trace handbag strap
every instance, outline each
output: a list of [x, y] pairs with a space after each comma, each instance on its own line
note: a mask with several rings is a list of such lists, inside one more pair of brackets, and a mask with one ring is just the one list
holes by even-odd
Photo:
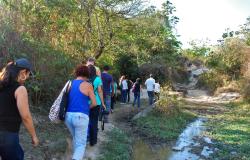
[[72, 85], [72, 81], [70, 79], [67, 83], [66, 90], [66, 94], [68, 94], [70, 90]]

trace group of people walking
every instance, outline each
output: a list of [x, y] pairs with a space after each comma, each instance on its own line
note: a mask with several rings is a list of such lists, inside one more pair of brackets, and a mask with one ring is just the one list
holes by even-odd
[[[65, 119], [65, 123], [73, 139], [73, 151], [72, 160], [79, 160], [83, 159], [88, 139], [90, 146], [94, 146], [97, 142], [98, 128], [98, 118], [101, 110], [105, 110], [104, 121], [109, 122], [108, 116], [113, 110], [116, 99], [117, 89], [120, 85], [121, 91], [121, 102], [125, 103], [130, 100], [130, 89], [134, 94], [133, 107], [137, 102], [137, 105], [140, 109], [140, 98], [142, 91], [141, 79], [137, 78], [135, 83], [123, 76], [120, 78], [119, 85], [114, 81], [113, 76], [109, 73], [110, 67], [108, 66], [103, 66], [103, 73], [99, 68], [95, 66], [95, 61], [93, 58], [89, 58], [86, 64], [79, 64], [74, 70], [74, 74], [75, 78], [71, 81], [71, 85], [67, 88], [68, 96], [68, 104]], [[33, 123], [32, 117], [29, 110], [28, 95], [24, 83], [32, 73], [31, 63], [26, 59], [22, 58], [13, 62], [9, 62], [0, 72], [0, 157], [4, 160], [24, 160], [24, 153], [19, 143], [19, 132], [21, 123], [23, 123], [31, 136], [33, 146], [37, 146], [39, 143]], [[145, 84], [147, 88], [149, 99], [149, 105], [153, 104], [154, 95], [153, 91], [158, 87], [151, 75], [149, 79], [146, 80]]]
[[[142, 88], [141, 79], [139, 78], [136, 79], [135, 84], [124, 75], [122, 76], [121, 77], [119, 83], [121, 90], [121, 104], [129, 103], [130, 101], [130, 92], [131, 90], [134, 94], [134, 99], [132, 105], [135, 106], [136, 102], [139, 109], [140, 107], [140, 97], [142, 94]], [[149, 101], [149, 105], [153, 105], [156, 100], [159, 100], [160, 92], [160, 86], [159, 82], [156, 83], [155, 79], [154, 79], [152, 74], [150, 74], [150, 77], [145, 81], [145, 85], [147, 90]], [[154, 98], [155, 97], [157, 98]]]
[[104, 121], [108, 123], [108, 116], [111, 111], [112, 98], [115, 94], [113, 79], [112, 75], [109, 74], [110, 66], [103, 66], [103, 72], [100, 72], [100, 69], [94, 65], [94, 59], [90, 57], [85, 65], [80, 65], [76, 67], [75, 72], [75, 76], [77, 78], [73, 80], [69, 93], [69, 103], [66, 114], [66, 118], [65, 122], [71, 134], [73, 141], [73, 152], [72, 159], [77, 160], [81, 160], [84, 156], [87, 140], [89, 139], [90, 146], [94, 146], [97, 142], [98, 128], [98, 123], [99, 115], [101, 110], [105, 110]]

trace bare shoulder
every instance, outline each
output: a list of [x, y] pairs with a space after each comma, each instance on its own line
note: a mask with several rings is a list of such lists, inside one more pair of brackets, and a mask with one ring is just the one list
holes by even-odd
[[81, 87], [85, 88], [89, 88], [88, 89], [92, 87], [92, 84], [88, 82], [84, 81], [86, 82], [81, 83]]
[[19, 86], [16, 90], [16, 92], [27, 92], [27, 90], [25, 86]]
[[16, 89], [15, 94], [15, 96], [22, 94], [27, 95], [27, 90], [25, 86], [20, 86]]

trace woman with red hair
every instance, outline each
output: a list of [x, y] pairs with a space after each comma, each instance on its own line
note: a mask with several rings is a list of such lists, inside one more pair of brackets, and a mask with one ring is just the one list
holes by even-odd
[[[84, 156], [87, 140], [87, 135], [89, 120], [89, 116], [90, 108], [92, 108], [96, 106], [96, 102], [94, 93], [92, 85], [88, 82], [89, 74], [88, 66], [80, 65], [75, 68], [75, 72], [74, 73], [76, 78], [72, 81], [72, 84], [70, 88], [69, 95], [69, 100], [66, 114], [65, 123], [69, 130], [72, 136], [73, 140], [73, 154], [72, 159], [75, 160], [82, 160]], [[91, 103], [88, 102], [91, 101]]]

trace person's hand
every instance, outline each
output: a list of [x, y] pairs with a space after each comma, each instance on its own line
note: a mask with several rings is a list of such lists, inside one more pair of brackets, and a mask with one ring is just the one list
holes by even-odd
[[32, 136], [32, 144], [34, 147], [38, 146], [39, 142], [38, 138], [36, 137], [38, 136], [34, 136], [33, 138]]
[[103, 106], [104, 110], [106, 110], [106, 105], [104, 103]]

